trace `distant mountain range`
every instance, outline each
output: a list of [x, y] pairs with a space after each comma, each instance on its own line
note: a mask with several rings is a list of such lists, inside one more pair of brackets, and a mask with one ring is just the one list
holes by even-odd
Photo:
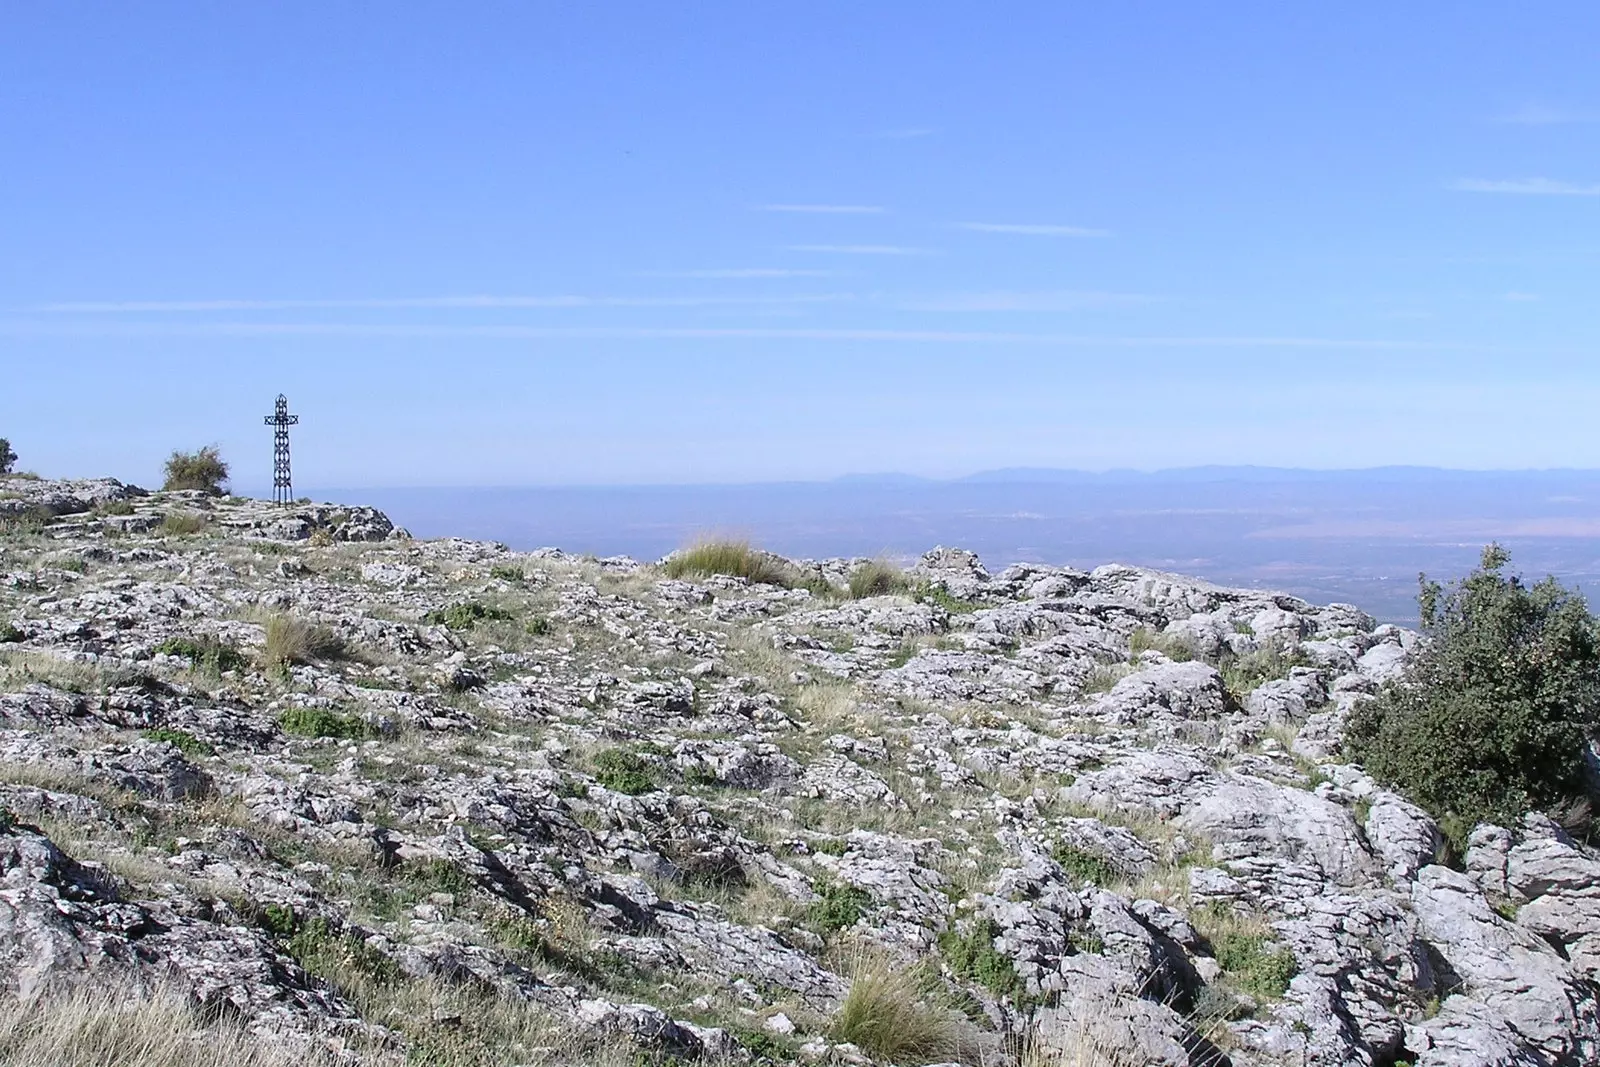
[[1600, 477], [1600, 471], [1581, 469], [1468, 470], [1421, 466], [1389, 466], [1343, 469], [1314, 469], [1243, 465], [1207, 465], [1145, 471], [1125, 469], [1098, 471], [1053, 468], [1013, 467], [982, 471], [950, 479], [938, 479], [894, 472], [851, 474], [832, 479], [835, 484], [953, 484], [968, 483], [1007, 484], [1187, 484], [1223, 482], [1248, 483], [1394, 483], [1483, 481], [1504, 479], [1527, 480], [1565, 480], [1587, 476]]

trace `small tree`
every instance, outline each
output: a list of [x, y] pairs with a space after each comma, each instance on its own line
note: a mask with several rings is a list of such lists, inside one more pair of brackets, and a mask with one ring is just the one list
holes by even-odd
[[1420, 577], [1419, 607], [1427, 641], [1402, 679], [1350, 713], [1345, 747], [1377, 780], [1398, 789], [1434, 814], [1458, 848], [1473, 826], [1485, 819], [1511, 821], [1527, 811], [1563, 805], [1586, 798], [1586, 747], [1600, 723], [1600, 648], [1596, 621], [1581, 596], [1550, 577], [1531, 587], [1502, 573], [1510, 557], [1499, 545], [1490, 545], [1469, 577], [1447, 587]]
[[0, 438], [0, 474], [8, 474], [12, 472], [18, 457], [11, 447], [8, 439]]
[[164, 490], [199, 490], [219, 496], [224, 490], [229, 477], [229, 467], [222, 459], [217, 446], [208, 446], [191, 453], [174, 451], [165, 464]]

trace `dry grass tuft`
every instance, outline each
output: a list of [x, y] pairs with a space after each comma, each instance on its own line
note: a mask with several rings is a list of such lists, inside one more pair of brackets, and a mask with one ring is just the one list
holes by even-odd
[[753, 584], [770, 584], [789, 588], [793, 583], [793, 576], [781, 560], [752, 547], [747, 541], [729, 540], [703, 540], [673, 554], [663, 563], [663, 571], [670, 577], [722, 575], [740, 577]]
[[908, 1067], [951, 1060], [959, 1054], [960, 1033], [950, 1011], [924, 994], [916, 971], [877, 956], [863, 955], [854, 965], [850, 989], [834, 1020], [830, 1033], [833, 1040], [852, 1042], [873, 1057]]
[[306, 664], [319, 660], [336, 659], [345, 656], [348, 650], [344, 641], [330, 629], [286, 614], [275, 614], [268, 617], [265, 624], [265, 657], [269, 667], [281, 668], [293, 664]]
[[102, 986], [49, 997], [21, 1001], [7, 1000], [0, 1008], [0, 1061], [10, 1067], [325, 1067], [332, 1067], [333, 1058], [312, 1050], [301, 1050], [247, 1033], [240, 1024], [226, 1020], [205, 1027], [180, 992], [163, 989], [151, 995], [116, 986]]
[[905, 592], [909, 587], [909, 583], [899, 568], [886, 560], [874, 560], [863, 564], [853, 570], [849, 577], [848, 590], [851, 597], [856, 599]]

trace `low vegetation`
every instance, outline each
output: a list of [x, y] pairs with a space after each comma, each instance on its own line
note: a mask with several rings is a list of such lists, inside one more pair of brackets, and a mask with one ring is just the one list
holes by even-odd
[[164, 515], [160, 530], [165, 537], [190, 536], [205, 531], [210, 524], [207, 516], [197, 512], [173, 511]]
[[324, 737], [357, 740], [365, 738], [371, 733], [369, 725], [359, 717], [319, 708], [294, 708], [284, 711], [279, 718], [279, 723], [284, 732], [309, 737]]
[[513, 617], [510, 612], [474, 601], [452, 603], [444, 608], [429, 612], [424, 616], [424, 621], [433, 625], [443, 625], [447, 628], [456, 631], [465, 631], [484, 621], [507, 621]]
[[829, 1035], [836, 1041], [853, 1043], [874, 1058], [901, 1065], [928, 1064], [953, 1060], [958, 1052], [959, 1034], [951, 1011], [925, 992], [922, 973], [876, 956], [862, 956], [853, 969], [849, 991], [834, 1020]]
[[219, 449], [215, 446], [208, 446], [193, 452], [174, 451], [165, 463], [163, 489], [168, 491], [185, 490], [196, 490], [215, 495], [223, 495], [229, 478], [229, 466], [221, 457]]
[[156, 645], [153, 651], [158, 654], [184, 657], [190, 659], [195, 669], [218, 675], [224, 672], [242, 670], [248, 666], [248, 661], [242, 652], [233, 645], [225, 643], [210, 635], [197, 637], [175, 637], [167, 639]]
[[602, 786], [613, 791], [630, 795], [641, 795], [655, 789], [655, 783], [649, 763], [636, 753], [620, 748], [612, 748], [601, 751], [594, 757], [595, 777]]
[[1284, 994], [1297, 971], [1293, 954], [1287, 947], [1277, 942], [1271, 928], [1256, 918], [1237, 914], [1220, 905], [1195, 910], [1190, 916], [1191, 923], [1212, 948], [1213, 955], [1230, 987], [1259, 998], [1277, 998]]
[[857, 887], [843, 883], [821, 882], [813, 887], [819, 899], [808, 906], [805, 917], [806, 924], [814, 931], [824, 935], [853, 927], [865, 913], [872, 903], [870, 895]]
[[142, 736], [148, 740], [169, 743], [191, 757], [200, 757], [214, 755], [215, 751], [213, 746], [185, 730], [166, 727], [161, 727], [143, 731]]
[[272, 668], [282, 669], [295, 664], [307, 664], [322, 660], [339, 659], [348, 653], [345, 641], [327, 627], [309, 622], [291, 615], [279, 613], [269, 616], [265, 624], [265, 638], [264, 655], [267, 665]]
[[795, 575], [780, 559], [752, 547], [747, 541], [729, 540], [704, 540], [696, 543], [670, 556], [662, 565], [667, 576], [674, 578], [720, 575], [738, 577], [755, 584], [768, 584], [788, 587], [794, 584]]
[[1581, 596], [1550, 577], [1530, 587], [1505, 571], [1510, 555], [1491, 544], [1470, 576], [1448, 587], [1420, 578], [1421, 625], [1428, 638], [1402, 679], [1353, 711], [1346, 726], [1347, 752], [1381, 782], [1399, 790], [1435, 815], [1458, 850], [1473, 826], [1481, 820], [1516, 821], [1525, 810], [1587, 811], [1589, 798], [1585, 776], [1587, 744], [1600, 724], [1600, 627]]
[[159, 989], [152, 995], [130, 986], [98, 985], [32, 999], [6, 998], [0, 1009], [0, 1061], [10, 1067], [333, 1067], [333, 1058], [283, 1043], [263, 1041], [233, 1017], [215, 1012], [204, 1018], [183, 994], [173, 989]]
[[848, 591], [850, 596], [857, 599], [903, 592], [909, 588], [909, 583], [900, 569], [887, 561], [873, 560], [856, 567], [849, 576]]
[[995, 948], [995, 941], [1000, 933], [999, 927], [991, 918], [973, 919], [964, 930], [957, 926], [940, 937], [940, 949], [953, 973], [985, 987], [998, 996], [1015, 995], [1021, 988], [1021, 981], [1010, 959]]

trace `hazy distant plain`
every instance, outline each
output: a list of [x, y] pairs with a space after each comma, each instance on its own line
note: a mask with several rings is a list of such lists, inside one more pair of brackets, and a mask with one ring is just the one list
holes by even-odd
[[886, 556], [907, 561], [936, 545], [956, 545], [977, 551], [993, 571], [1020, 560], [1087, 567], [1118, 561], [1206, 577], [1217, 582], [1282, 590], [1316, 602], [1346, 601], [1393, 622], [1414, 622], [1417, 573], [1453, 578], [1471, 568], [1483, 545], [1494, 539], [1511, 548], [1515, 568], [1533, 579], [1550, 573], [1586, 589], [1600, 583], [1600, 471], [1463, 472], [1408, 468], [1339, 472], [1212, 468], [1140, 474], [1039, 471], [995, 472], [955, 481], [926, 481], [893, 476], [853, 478], [830, 482], [703, 486], [349, 489], [314, 491], [315, 496], [379, 506], [418, 536], [459, 536], [500, 541], [520, 550], [553, 545], [575, 552], [655, 559], [703, 534], [735, 534], [790, 557]]

